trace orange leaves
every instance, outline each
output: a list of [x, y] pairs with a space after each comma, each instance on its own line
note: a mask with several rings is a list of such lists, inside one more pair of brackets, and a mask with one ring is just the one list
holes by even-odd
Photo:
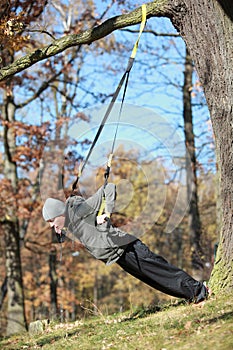
[[6, 209], [10, 208], [11, 210], [16, 206], [16, 202], [14, 196], [11, 194], [13, 193], [11, 183], [10, 181], [4, 178], [2, 178], [0, 182], [0, 200], [1, 204], [0, 209], [0, 217], [3, 218], [7, 216], [8, 210]]
[[0, 9], [0, 40], [2, 48], [2, 53], [1, 62], [3, 66], [9, 65], [10, 56], [13, 56], [15, 52], [22, 50], [29, 43], [35, 45], [35, 44], [31, 39], [26, 29], [33, 21], [34, 23], [37, 18], [43, 11], [48, 0], [31, 1], [27, 0], [25, 1], [13, 1], [7, 2], [7, 5], [2, 5]]
[[8, 128], [15, 135], [16, 139], [16, 146], [14, 152], [12, 152], [12, 160], [18, 163], [19, 166], [25, 170], [28, 170], [34, 167], [34, 168], [38, 166], [39, 161], [41, 158], [45, 143], [48, 130], [50, 123], [45, 123], [40, 126], [27, 124], [18, 121], [12, 122], [6, 121], [2, 121], [2, 124]]
[[2, 120], [1, 122], [3, 126], [7, 126], [9, 128], [14, 131], [15, 136], [30, 135], [32, 136], [35, 135], [42, 137], [46, 136], [50, 123], [48, 122], [46, 122], [39, 126], [35, 125], [26, 124], [22, 122], [18, 121], [10, 122], [6, 120]]
[[26, 146], [19, 146], [17, 147], [13, 157], [12, 156], [12, 160], [18, 163], [20, 163], [21, 168], [25, 170], [28, 170], [33, 167], [34, 168], [36, 168], [38, 166], [40, 158], [41, 158], [42, 150], [43, 149], [32, 148], [28, 145], [24, 145]]
[[22, 35], [23, 30], [24, 28], [23, 17], [23, 13], [21, 13], [18, 15], [11, 14], [9, 19], [1, 19], [0, 24], [0, 39], [4, 49], [6, 49], [12, 54], [17, 51], [21, 50], [25, 43], [29, 41], [30, 37], [29, 35]]
[[[0, 181], [0, 200], [1, 204], [0, 209], [0, 217], [4, 218], [5, 217], [11, 219], [11, 215], [16, 215], [18, 219], [22, 219], [23, 220], [31, 218], [31, 208], [32, 204], [31, 199], [31, 190], [30, 185], [31, 187], [30, 181], [26, 179], [18, 180], [17, 192], [15, 193], [13, 189], [10, 181], [3, 177]], [[34, 206], [35, 209], [35, 203]]]

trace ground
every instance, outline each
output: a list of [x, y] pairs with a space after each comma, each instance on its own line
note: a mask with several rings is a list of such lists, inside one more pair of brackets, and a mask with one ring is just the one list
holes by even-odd
[[0, 339], [0, 349], [46, 349], [105, 350], [109, 349], [114, 350], [142, 350], [146, 349], [161, 350], [187, 349], [188, 350], [229, 350], [233, 349], [233, 294], [228, 295], [223, 295], [213, 296], [200, 307], [179, 302], [175, 303], [173, 299], [171, 303], [161, 306], [157, 306], [135, 310], [108, 316], [102, 314], [97, 317], [84, 320], [78, 320], [72, 323], [50, 323], [39, 335], [30, 335], [27, 333], [21, 335]]

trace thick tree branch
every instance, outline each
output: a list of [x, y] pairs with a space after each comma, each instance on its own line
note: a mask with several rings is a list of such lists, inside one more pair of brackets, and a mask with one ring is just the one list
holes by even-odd
[[[90, 45], [91, 43], [104, 37], [116, 30], [140, 23], [141, 21], [141, 6], [131, 12], [126, 14], [110, 18], [100, 25], [78, 34], [68, 35], [53, 41], [48, 45], [16, 60], [16, 61], [9, 65], [0, 69], [0, 81], [2, 81], [17, 73], [30, 67], [36, 63], [62, 52], [68, 48], [84, 44]], [[147, 3], [147, 18], [158, 16], [168, 16], [170, 0], [159, 0]]]

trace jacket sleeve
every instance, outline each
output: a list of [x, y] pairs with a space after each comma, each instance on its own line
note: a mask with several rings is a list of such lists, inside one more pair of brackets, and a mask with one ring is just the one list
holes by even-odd
[[112, 183], [108, 183], [104, 189], [104, 186], [100, 187], [98, 191], [92, 196], [88, 198], [85, 202], [88, 206], [97, 211], [99, 210], [102, 202], [103, 193], [105, 197], [105, 211], [109, 213], [112, 213], [114, 209], [115, 202], [116, 196], [116, 186]]
[[108, 183], [110, 184], [107, 184], [104, 190], [105, 200], [105, 209], [106, 213], [110, 213], [111, 214], [114, 210], [115, 203], [116, 197], [116, 185], [112, 183]]
[[[105, 188], [103, 186], [99, 188], [97, 192], [92, 196], [85, 200], [81, 197], [77, 197], [76, 205], [75, 206], [75, 215], [80, 218], [86, 217], [96, 211], [97, 213], [100, 208], [102, 201], [103, 194], [104, 192], [106, 204], [104, 205], [106, 206], [105, 211], [112, 213], [114, 208], [114, 204], [116, 195], [116, 187], [115, 185], [110, 183], [111, 184], [107, 184]], [[78, 198], [79, 198], [81, 199], [79, 201]]]
[[80, 201], [75, 207], [75, 214], [78, 218], [82, 218], [87, 216], [98, 210], [99, 206], [100, 207], [102, 200], [102, 194], [103, 190], [102, 188], [98, 188], [100, 189], [92, 196], [87, 199], [86, 200], [81, 197], [80, 196]]

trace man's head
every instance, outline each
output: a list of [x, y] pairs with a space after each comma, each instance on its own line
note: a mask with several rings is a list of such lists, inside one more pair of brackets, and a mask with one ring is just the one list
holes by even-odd
[[57, 199], [52, 198], [48, 198], [45, 202], [42, 210], [42, 214], [45, 221], [49, 222], [51, 227], [54, 227], [55, 231], [60, 234], [63, 227], [64, 227], [65, 221], [65, 203]]
[[47, 198], [45, 202], [42, 210], [42, 214], [45, 221], [49, 221], [54, 219], [54, 218], [59, 216], [64, 215], [65, 211], [65, 203], [57, 199], [51, 198]]

